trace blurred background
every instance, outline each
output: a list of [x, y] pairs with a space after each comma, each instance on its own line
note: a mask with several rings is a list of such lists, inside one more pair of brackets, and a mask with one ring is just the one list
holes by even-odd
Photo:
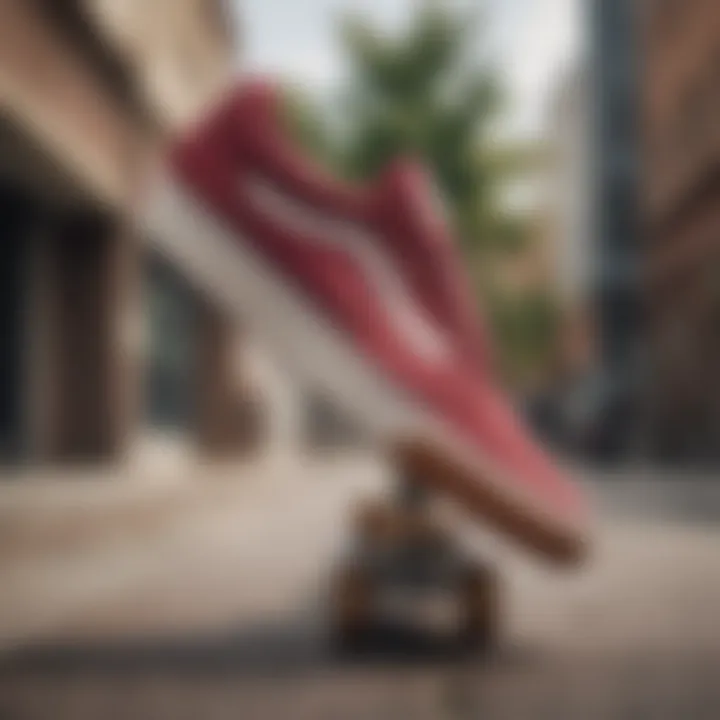
[[718, 453], [718, 392], [714, 389], [716, 273], [712, 253], [714, 149], [712, 76], [716, 61], [716, 11], [702, 2], [676, 8], [673, 2], [597, 3], [583, 0], [419, 3], [360, 3], [314, 0], [295, 4], [123, 2], [37, 3], [4, 9], [2, 139], [2, 382], [0, 386], [0, 454], [6, 463], [151, 462], [196, 451], [212, 456], [242, 455], [270, 445], [276, 450], [349, 441], [353, 431], [325, 405], [288, 381], [259, 347], [187, 286], [179, 270], [163, 265], [128, 228], [127, 212], [144, 170], [174, 131], [189, 122], [240, 73], [277, 74], [287, 85], [290, 124], [311, 153], [343, 177], [370, 178], [394, 154], [410, 151], [423, 157], [433, 170], [493, 332], [506, 380], [548, 437], [571, 453], [602, 462], [711, 463]]
[[[313, 585], [321, 557], [330, 562], [343, 512], [363, 488], [380, 486], [388, 471], [362, 444], [354, 428], [327, 401], [296, 385], [257, 339], [238, 327], [132, 230], [131, 213], [152, 163], [175, 134], [243, 74], [276, 74], [286, 84], [288, 128], [313, 156], [342, 178], [369, 179], [396, 153], [413, 151], [430, 165], [494, 337], [504, 381], [544, 438], [589, 475], [611, 520], [591, 587], [559, 586], [591, 616], [646, 618], [648, 597], [670, 597], [656, 625], [696, 648], [700, 637], [720, 648], [704, 624], [719, 596], [717, 550], [720, 500], [715, 482], [720, 455], [720, 83], [720, 6], [713, 0], [510, 0], [414, 2], [402, 0], [0, 0], [0, 579], [0, 643], [14, 650], [28, 643], [160, 634], [173, 637], [244, 622], [257, 629], [256, 607], [268, 610], [268, 598], [298, 599], [277, 578]], [[575, 618], [560, 598], [556, 580], [523, 569], [519, 587], [532, 589], [518, 620], [518, 633], [548, 635], [551, 615]], [[10, 663], [0, 685], [24, 709], [38, 677]], [[685, 580], [669, 575], [652, 548], [684, 567]], [[554, 636], [595, 638], [575, 621]], [[700, 623], [695, 633], [683, 625], [690, 614]], [[618, 639], [617, 652], [633, 655]], [[610, 631], [599, 621], [598, 638]]]

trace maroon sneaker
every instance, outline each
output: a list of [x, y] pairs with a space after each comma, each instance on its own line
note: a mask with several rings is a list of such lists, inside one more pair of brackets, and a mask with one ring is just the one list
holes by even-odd
[[158, 249], [183, 267], [188, 277], [215, 294], [215, 299], [260, 335], [299, 377], [327, 393], [422, 481], [459, 499], [468, 509], [533, 548], [557, 560], [574, 561], [582, 555], [587, 521], [581, 494], [536, 445], [492, 380], [484, 340], [455, 250], [421, 171], [413, 164], [397, 163], [373, 187], [361, 188], [341, 184], [322, 174], [295, 151], [283, 133], [277, 95], [270, 85], [255, 83], [241, 87], [172, 149], [166, 169], [147, 201], [143, 221]]
[[400, 159], [393, 162], [380, 180], [376, 193], [378, 220], [388, 237], [406, 238], [404, 248], [397, 242], [388, 242], [388, 250], [396, 254], [396, 259], [405, 277], [433, 315], [436, 322], [449, 330], [459, 348], [478, 369], [485, 372], [491, 363], [490, 349], [485, 341], [484, 321], [480, 318], [477, 305], [447, 223], [442, 200], [431, 178], [422, 164], [411, 159]]

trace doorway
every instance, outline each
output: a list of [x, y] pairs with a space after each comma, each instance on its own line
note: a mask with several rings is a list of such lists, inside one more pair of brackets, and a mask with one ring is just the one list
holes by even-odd
[[24, 352], [26, 330], [24, 321], [26, 260], [28, 256], [29, 231], [32, 217], [26, 200], [14, 192], [0, 188], [0, 462], [9, 462], [19, 460], [23, 454], [24, 446], [23, 418]]

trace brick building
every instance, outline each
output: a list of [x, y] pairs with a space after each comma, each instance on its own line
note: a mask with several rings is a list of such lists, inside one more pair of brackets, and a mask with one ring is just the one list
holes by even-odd
[[127, 219], [132, 191], [140, 174], [173, 128], [186, 121], [231, 79], [235, 58], [235, 33], [229, 6], [220, 0], [0, 0], [0, 385], [0, 462], [108, 461], [145, 462], [191, 454], [222, 456], [238, 454], [258, 440], [257, 394], [242, 372], [244, 342], [239, 330], [205, 298], [201, 288], [191, 288], [178, 271], [153, 255], [144, 239], [129, 232]]
[[720, 235], [720, 6], [713, 0], [656, 0], [642, 4], [643, 51], [643, 121], [644, 153], [643, 186], [645, 229], [645, 301], [649, 324], [650, 355], [653, 364], [648, 397], [655, 449], [675, 459], [699, 459], [720, 455]]

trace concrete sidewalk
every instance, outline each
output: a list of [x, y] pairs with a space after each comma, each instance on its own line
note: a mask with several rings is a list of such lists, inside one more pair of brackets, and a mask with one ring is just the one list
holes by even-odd
[[[302, 545], [308, 546], [302, 555], [313, 558], [320, 551], [309, 540], [303, 524], [317, 519], [307, 512], [321, 512], [326, 529], [343, 522], [343, 510], [366, 490], [379, 487], [382, 469], [363, 459], [354, 457], [318, 462], [292, 463], [291, 471], [283, 463], [263, 462], [205, 468], [198, 475], [156, 484], [135, 478], [69, 478], [53, 481], [37, 480], [7, 488], [0, 501], [0, 647], [35, 639], [112, 634], [116, 632], [177, 631], [194, 626], [186, 617], [174, 622], [161, 601], [152, 613], [147, 603], [139, 614], [134, 597], [151, 596], [162, 586], [169, 606], [177, 605], [171, 586], [188, 577], [192, 585], [202, 585], [202, 573], [218, 567], [221, 579], [237, 564], [238, 577], [242, 572], [241, 558], [257, 567], [281, 546], [291, 527], [298, 529]], [[201, 616], [212, 624], [225, 616], [213, 614], [211, 598], [196, 602], [191, 597], [187, 606], [192, 617]], [[229, 596], [219, 589], [218, 601]], [[324, 536], [315, 532], [309, 536], [319, 540]]]
[[[392, 717], [452, 717], [440, 696], [456, 684], [456, 669], [442, 662], [401, 665], [391, 672], [384, 663], [356, 671], [335, 663], [325, 650], [324, 580], [347, 539], [347, 513], [357, 499], [381, 490], [387, 469], [370, 459], [356, 457], [276, 469], [256, 466], [172, 485], [98, 489], [94, 501], [86, 503], [81, 488], [34, 500], [62, 527], [71, 527], [87, 511], [86, 529], [59, 543], [64, 533], [39, 535], [0, 555], [0, 658], [0, 708], [25, 709], [41, 698], [56, 698], [38, 710], [37, 717], [103, 717], [104, 711], [82, 715], [76, 703], [102, 700], [120, 708], [127, 694], [106, 683], [124, 683], [141, 705], [160, 685], [175, 708], [196, 707], [198, 717], [220, 704], [217, 717], [236, 717], [252, 698], [256, 711], [242, 717], [301, 717], [300, 707], [328, 706], [328, 717]], [[553, 572], [504, 547], [491, 547], [502, 556], [506, 583], [505, 646], [521, 659], [470, 671], [462, 685], [475, 703], [496, 702], [499, 713], [484, 717], [536, 717], [536, 693], [550, 693], [564, 707], [548, 717], [619, 717], [608, 704], [619, 691], [660, 704], [670, 692], [679, 704], [671, 717], [695, 717], [698, 706], [717, 717], [720, 701], [715, 682], [720, 670], [720, 525], [692, 522], [685, 516], [615, 514], [606, 489], [607, 511], [600, 526], [597, 553], [585, 572], [571, 575]], [[4, 504], [6, 518], [23, 506], [18, 497]], [[469, 533], [466, 540], [488, 551], [487, 538]], [[134, 708], [127, 717], [159, 717]], [[81, 647], [90, 653], [85, 661], [70, 650]], [[516, 701], [525, 703], [523, 713], [510, 714]], [[31, 491], [25, 489], [25, 509], [29, 513]]]
[[[202, 476], [169, 484], [76, 481], [65, 485], [16, 487], [0, 501], [0, 644], [16, 644], [30, 639], [202, 633], [243, 618], [249, 621], [274, 605], [290, 608], [313, 591], [348, 537], [347, 514], [355, 501], [381, 490], [388, 470], [368, 457], [347, 457], [282, 466], [257, 463], [241, 467], [206, 469]], [[587, 571], [576, 575], [556, 574], [470, 526], [463, 526], [464, 541], [500, 558], [509, 580], [508, 616], [514, 633], [554, 644], [595, 647], [635, 636], [658, 640], [672, 636], [678, 641], [720, 641], [720, 626], [714, 622], [714, 608], [720, 606], [720, 525], [687, 521], [683, 508], [676, 518], [668, 518], [668, 502], [654, 518], [646, 500], [641, 516], [613, 511], [633, 489], [627, 481], [616, 489], [603, 485], [606, 510], [600, 522], [597, 553]]]

